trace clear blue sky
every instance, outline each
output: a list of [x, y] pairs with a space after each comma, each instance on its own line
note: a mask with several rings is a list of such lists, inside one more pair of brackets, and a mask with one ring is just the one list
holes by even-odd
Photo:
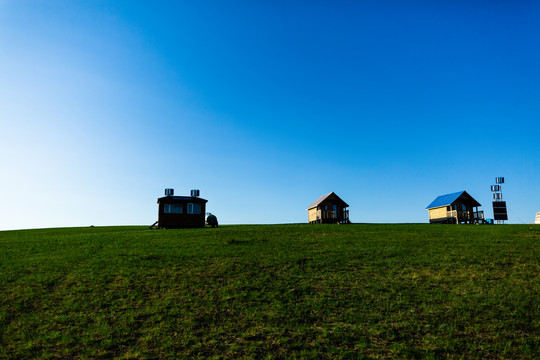
[[540, 1], [246, 1], [54, 1], [0, 0], [0, 229], [101, 225], [152, 224], [157, 218], [157, 200], [169, 186], [180, 196], [198, 188], [222, 224], [307, 222], [307, 207], [320, 196], [333, 191], [349, 203], [352, 222], [428, 222], [426, 207], [437, 195], [466, 190], [482, 204], [487, 217], [492, 217], [490, 186], [497, 175], [507, 178], [502, 192], [509, 205], [509, 223], [532, 223], [540, 205]]

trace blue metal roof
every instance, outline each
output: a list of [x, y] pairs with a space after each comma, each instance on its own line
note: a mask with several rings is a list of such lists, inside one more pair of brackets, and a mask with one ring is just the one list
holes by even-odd
[[429, 205], [425, 208], [427, 209], [444, 206], [450, 205], [462, 195], [466, 191], [462, 191], [454, 193], [439, 196]]

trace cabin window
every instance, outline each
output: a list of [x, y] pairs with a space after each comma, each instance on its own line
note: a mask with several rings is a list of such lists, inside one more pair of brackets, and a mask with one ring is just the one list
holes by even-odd
[[451, 207], [449, 206], [447, 206], [446, 209], [447, 211], [451, 211]]
[[337, 205], [335, 204], [333, 204], [334, 218], [337, 218], [338, 217], [338, 213], [336, 212], [338, 212]]
[[462, 210], [464, 211], [468, 210], [467, 209], [465, 204], [462, 204]]
[[180, 204], [164, 204], [164, 213], [178, 214], [182, 214], [183, 212], [183, 206]]
[[201, 204], [195, 203], [188, 203], [187, 206], [187, 213], [190, 214], [201, 214]]

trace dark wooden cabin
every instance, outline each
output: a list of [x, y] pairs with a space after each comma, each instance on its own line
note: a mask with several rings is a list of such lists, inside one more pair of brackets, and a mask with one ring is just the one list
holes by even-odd
[[308, 219], [309, 223], [350, 223], [349, 216], [349, 210], [347, 209], [349, 205], [333, 192], [322, 196], [307, 208], [308, 212]]
[[430, 223], [452, 223], [456, 224], [469, 223], [485, 223], [484, 218], [483, 211], [479, 211], [477, 207], [482, 206], [465, 191], [458, 192], [439, 196], [429, 205], [425, 208], [429, 211], [429, 219]]
[[174, 196], [172, 189], [167, 189], [166, 192], [167, 196], [159, 198], [157, 202], [159, 206], [158, 221], [158, 227], [163, 228], [184, 228], [205, 227], [205, 216], [207, 200], [200, 198], [198, 190], [192, 190], [192, 196]]

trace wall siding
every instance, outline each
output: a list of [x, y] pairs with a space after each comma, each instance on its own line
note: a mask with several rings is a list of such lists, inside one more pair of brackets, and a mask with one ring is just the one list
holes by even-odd
[[432, 219], [436, 219], [445, 218], [447, 217], [447, 213], [446, 206], [442, 207], [440, 207], [432, 209], [429, 209], [429, 218]]
[[317, 208], [313, 208], [313, 209], [308, 210], [308, 220], [309, 222], [316, 221], [317, 219]]

